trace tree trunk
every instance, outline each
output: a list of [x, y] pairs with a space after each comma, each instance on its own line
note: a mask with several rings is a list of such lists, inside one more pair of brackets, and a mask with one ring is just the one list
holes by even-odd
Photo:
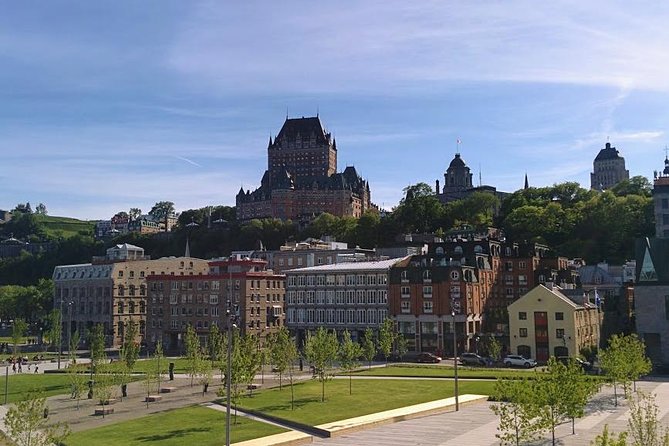
[[617, 397], [617, 388], [616, 381], [614, 381], [614, 406], [616, 407], [618, 406]]
[[575, 435], [575, 417], [572, 417], [572, 435]]
[[291, 411], [294, 410], [294, 396], [293, 381], [292, 372], [290, 372], [289, 377], [290, 381], [291, 397]]
[[322, 402], [324, 402], [325, 388], [325, 381], [324, 376], [321, 380], [322, 384]]
[[280, 386], [279, 387], [281, 391], [282, 389], [282, 372], [279, 372], [279, 382]]
[[353, 373], [349, 372], [349, 395], [352, 395], [352, 374]]

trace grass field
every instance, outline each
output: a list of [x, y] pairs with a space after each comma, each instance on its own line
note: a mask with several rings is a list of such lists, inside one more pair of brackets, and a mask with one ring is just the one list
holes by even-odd
[[[356, 376], [381, 376], [414, 377], [439, 377], [443, 378], [454, 377], [454, 369], [450, 367], [427, 365], [396, 364], [383, 367], [377, 367], [369, 369], [361, 369], [353, 374]], [[533, 370], [521, 370], [494, 368], [486, 368], [464, 367], [460, 366], [458, 369], [458, 376], [464, 378], [488, 378], [492, 379], [503, 378], [522, 378], [534, 376]]]
[[68, 238], [82, 232], [92, 235], [94, 227], [94, 224], [90, 222], [66, 217], [60, 217], [45, 215], [37, 215], [36, 213], [35, 217], [38, 223], [42, 224], [48, 236], [56, 237], [60, 236], [64, 238]]
[[[225, 444], [225, 413], [204, 407], [195, 406], [182, 409], [177, 409], [103, 427], [75, 433], [68, 437], [64, 443], [68, 446], [113, 446], [122, 445], [127, 446], [146, 445], [177, 446], [186, 445], [209, 446]], [[231, 442], [238, 442], [284, 432], [285, 430], [275, 426], [253, 421], [239, 416], [236, 423], [231, 426]]]
[[[349, 381], [345, 379], [336, 379], [326, 383], [325, 389], [326, 401], [321, 403], [321, 383], [315, 380], [295, 384], [295, 410], [291, 410], [290, 389], [287, 385], [281, 391], [277, 388], [264, 390], [256, 393], [251, 397], [242, 397], [239, 402], [240, 407], [256, 410], [275, 416], [309, 425], [316, 425], [401, 407], [454, 396], [454, 381], [408, 380], [367, 380], [361, 379], [353, 380], [353, 394], [349, 396]], [[489, 382], [459, 382], [459, 390], [461, 394], [491, 394], [495, 382]]]
[[[47, 396], [69, 393], [71, 389], [69, 377], [65, 374], [34, 374], [24, 369], [24, 373], [20, 374], [13, 374], [10, 368], [8, 379], [8, 402], [15, 402], [20, 400], [31, 390], [36, 389], [42, 391]], [[4, 403], [5, 379], [5, 375], [0, 377], [0, 403]], [[4, 367], [0, 369], [3, 375], [5, 374]]]

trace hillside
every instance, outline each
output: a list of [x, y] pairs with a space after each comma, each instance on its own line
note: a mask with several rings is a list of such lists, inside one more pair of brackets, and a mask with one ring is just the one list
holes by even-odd
[[92, 235], [94, 228], [94, 223], [89, 221], [80, 220], [67, 217], [61, 217], [45, 215], [40, 215], [34, 214], [35, 220], [41, 227], [49, 238], [69, 238], [77, 234], [84, 235]]

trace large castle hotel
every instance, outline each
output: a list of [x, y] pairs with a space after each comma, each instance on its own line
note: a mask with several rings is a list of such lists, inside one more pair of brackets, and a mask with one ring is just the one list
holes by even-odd
[[326, 212], [340, 217], [345, 216], [358, 217], [372, 207], [368, 182], [358, 175], [354, 167], [348, 166], [342, 173], [337, 173], [337, 148], [335, 139], [324, 129], [318, 115], [317, 117], [286, 119], [279, 133], [274, 140], [270, 137], [268, 147], [268, 166], [262, 178], [260, 187], [252, 191], [240, 189], [236, 197], [237, 215], [238, 220], [248, 220], [256, 218], [274, 218], [298, 220], [308, 220], [322, 213]]

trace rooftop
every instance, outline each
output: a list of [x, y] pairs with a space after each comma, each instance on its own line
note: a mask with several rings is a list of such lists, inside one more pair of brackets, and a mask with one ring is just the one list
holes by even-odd
[[352, 271], [350, 272], [369, 270], [385, 271], [400, 261], [407, 257], [402, 258], [398, 258], [376, 261], [350, 262], [341, 263], [294, 269], [286, 271], [286, 274], [309, 272], [345, 272]]

